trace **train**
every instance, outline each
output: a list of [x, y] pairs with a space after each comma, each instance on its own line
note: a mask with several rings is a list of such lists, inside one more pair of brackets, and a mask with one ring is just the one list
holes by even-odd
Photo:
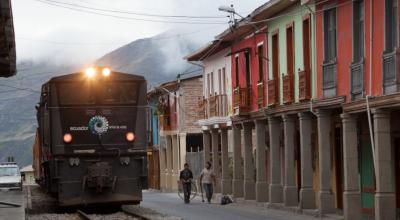
[[146, 149], [147, 137], [146, 126], [147, 102], [146, 98], [147, 84], [143, 76], [112, 71], [109, 67], [90, 67], [85, 71], [54, 77], [42, 85], [40, 98], [40, 102], [36, 105], [38, 125], [33, 150], [33, 164], [35, 180], [46, 192], [57, 198], [59, 207], [103, 205], [139, 204], [142, 200], [142, 189], [147, 189], [147, 160]]

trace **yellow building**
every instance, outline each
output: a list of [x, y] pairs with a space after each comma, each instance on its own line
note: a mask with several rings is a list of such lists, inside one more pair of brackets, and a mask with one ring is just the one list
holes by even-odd
[[35, 182], [34, 175], [34, 171], [32, 165], [27, 165], [29, 166], [24, 167], [20, 170], [24, 185], [31, 185], [36, 184]]

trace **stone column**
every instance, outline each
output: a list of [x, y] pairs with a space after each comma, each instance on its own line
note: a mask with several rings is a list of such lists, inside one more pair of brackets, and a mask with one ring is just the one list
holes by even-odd
[[344, 218], [347, 219], [357, 220], [361, 220], [362, 215], [361, 208], [361, 196], [360, 189], [359, 170], [358, 166], [359, 162], [358, 158], [357, 121], [354, 115], [347, 114], [343, 114], [341, 115], [343, 126], [343, 151], [344, 173], [344, 187], [343, 200]]
[[172, 162], [173, 166], [172, 175], [172, 188], [173, 190], [177, 190], [178, 189], [178, 185], [177, 182], [179, 178], [179, 162], [180, 158], [179, 154], [178, 135], [173, 135], [172, 138]]
[[375, 203], [375, 219], [377, 220], [396, 219], [396, 205], [395, 182], [395, 168], [393, 156], [394, 154], [391, 142], [391, 132], [390, 113], [391, 112], [379, 109], [373, 111], [375, 147], [375, 174], [376, 180]]
[[244, 199], [247, 200], [255, 200], [255, 190], [254, 171], [254, 167], [252, 151], [253, 147], [252, 142], [252, 130], [253, 124], [251, 123], [245, 123], [243, 124], [244, 132], [244, 164]]
[[301, 179], [300, 200], [299, 207], [302, 209], [314, 209], [316, 205], [315, 204], [315, 194], [313, 188], [313, 172], [312, 163], [313, 159], [312, 150], [312, 141], [311, 143], [312, 135], [312, 116], [308, 113], [299, 113], [300, 134], [300, 138], [301, 172]]
[[172, 143], [171, 136], [167, 135], [169, 136], [166, 136], [166, 144], [167, 142], [166, 151], [166, 166], [167, 164], [166, 173], [166, 189], [168, 190], [172, 190], [172, 172], [173, 168], [172, 161]]
[[318, 195], [319, 203], [319, 208], [320, 214], [335, 213], [334, 198], [331, 191], [332, 191], [331, 182], [332, 178], [331, 167], [331, 156], [332, 142], [330, 134], [331, 134], [331, 117], [330, 112], [321, 110], [317, 110], [318, 128], [318, 134], [319, 156], [319, 176], [320, 190]]
[[216, 183], [214, 188], [214, 192], [216, 193], [220, 193], [221, 191], [220, 180], [221, 182], [220, 163], [219, 144], [219, 132], [217, 129], [213, 129], [211, 132], [212, 148], [212, 168], [214, 173], [216, 177]]
[[221, 189], [223, 195], [227, 195], [232, 193], [232, 183], [231, 179], [229, 175], [229, 164], [228, 145], [228, 131], [226, 128], [222, 128], [224, 129], [221, 129], [221, 146], [222, 174]]
[[280, 139], [281, 134], [280, 119], [273, 117], [269, 117], [268, 120], [269, 129], [270, 143], [270, 181], [269, 190], [270, 200], [269, 198], [270, 203], [282, 203], [283, 199], [283, 192], [281, 180], [281, 171]]
[[256, 201], [259, 202], [267, 202], [269, 197], [268, 192], [268, 185], [266, 175], [266, 169], [265, 165], [266, 159], [266, 146], [265, 142], [266, 128], [266, 121], [264, 120], [257, 120], [255, 121], [256, 133]]
[[[180, 161], [180, 165], [179, 169], [182, 170], [184, 169], [184, 165], [187, 161], [186, 160], [186, 153], [187, 149], [186, 142], [186, 133], [181, 133], [179, 136], [179, 151]], [[196, 149], [199, 147], [197, 146], [190, 146], [194, 148], [192, 149]]]
[[284, 189], [284, 202], [285, 206], [298, 206], [298, 193], [295, 181], [295, 165], [294, 160], [295, 162], [294, 148], [295, 148], [294, 144], [295, 138], [294, 140], [295, 134], [295, 124], [294, 117], [290, 115], [283, 115], [284, 133], [284, 143], [285, 145], [284, 150], [285, 166]]
[[208, 130], [203, 130], [203, 148], [204, 158], [204, 162], [203, 167], [205, 166], [206, 162], [209, 162], [210, 160], [210, 146], [211, 138], [210, 131]]
[[238, 198], [243, 197], [243, 170], [242, 165], [241, 144], [241, 129], [239, 125], [232, 125], [232, 132], [233, 154], [233, 182], [232, 180], [233, 196], [234, 198]]
[[159, 158], [160, 164], [160, 186], [161, 190], [165, 189], [166, 187], [166, 154], [166, 149], [161, 147], [160, 147], [159, 151], [160, 159]]

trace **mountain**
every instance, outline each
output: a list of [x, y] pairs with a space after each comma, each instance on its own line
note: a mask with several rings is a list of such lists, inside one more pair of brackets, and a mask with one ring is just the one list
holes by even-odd
[[[35, 106], [39, 100], [41, 85], [54, 76], [61, 75], [73, 72], [82, 68], [81, 66], [67, 65], [62, 65], [50, 59], [40, 62], [26, 61], [18, 62], [18, 72], [16, 76], [9, 78], [0, 78], [0, 162], [5, 160], [8, 156], [13, 156], [20, 166], [24, 166], [32, 163], [32, 145], [34, 141], [35, 130], [37, 126]], [[128, 73], [144, 75], [148, 81], [149, 85], [155, 85], [167, 80], [175, 79], [178, 73], [184, 72], [190, 65], [185, 62], [182, 57], [193, 51], [198, 45], [188, 38], [180, 37], [181, 38], [172, 37], [173, 33], [164, 33], [155, 37], [137, 40], [119, 48], [103, 56], [97, 60], [96, 64], [109, 66], [115, 70]]]
[[153, 85], [169, 80], [175, 79], [178, 74], [193, 66], [187, 62], [182, 58], [195, 50], [199, 45], [189, 38], [184, 36], [176, 38], [176, 32], [175, 34], [170, 31], [151, 38], [147, 38], [134, 41], [107, 54], [97, 60], [97, 64], [103, 66], [110, 66], [113, 70], [135, 74], [137, 74], [145, 76], [148, 82]]

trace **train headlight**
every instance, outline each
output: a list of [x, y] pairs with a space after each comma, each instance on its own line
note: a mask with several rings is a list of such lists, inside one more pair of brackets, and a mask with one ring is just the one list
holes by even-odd
[[70, 143], [72, 140], [72, 135], [68, 133], [66, 133], [65, 135], [64, 133], [63, 140], [65, 143]]
[[106, 77], [110, 76], [111, 72], [112, 71], [108, 68], [104, 68], [102, 71], [103, 76]]
[[135, 134], [132, 132], [127, 132], [126, 135], [126, 140], [130, 142], [131, 142], [135, 140]]
[[96, 74], [96, 69], [94, 67], [90, 67], [86, 69], [85, 73], [88, 78], [93, 78]]

